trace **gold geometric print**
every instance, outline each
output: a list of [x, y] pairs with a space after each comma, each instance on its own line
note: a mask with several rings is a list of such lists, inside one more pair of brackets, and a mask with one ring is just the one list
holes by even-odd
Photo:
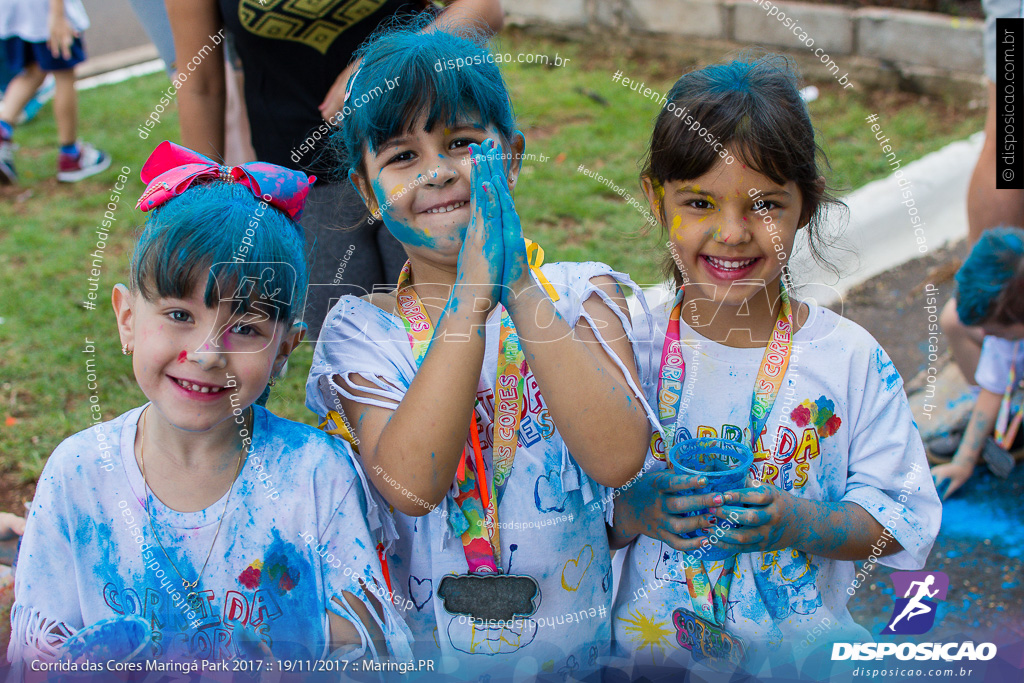
[[337, 37], [347, 29], [378, 10], [388, 0], [240, 0], [238, 15], [243, 28], [254, 35], [277, 40], [284, 40], [302, 43], [325, 54]]

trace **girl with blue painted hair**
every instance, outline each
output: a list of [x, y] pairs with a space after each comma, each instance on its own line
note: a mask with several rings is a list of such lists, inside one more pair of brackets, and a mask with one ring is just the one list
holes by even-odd
[[[798, 233], [815, 249], [823, 211], [829, 202], [812, 125], [791, 66], [782, 58], [767, 56], [705, 67], [682, 76], [672, 88], [654, 126], [640, 183], [669, 240], [669, 260], [676, 285], [673, 297], [654, 311], [655, 335], [641, 345], [652, 363], [642, 370], [649, 402], [658, 406], [660, 433], [652, 442], [643, 478], [620, 497], [615, 509], [613, 546], [627, 547], [613, 615], [614, 640], [642, 669], [674, 666], [697, 671], [738, 669], [758, 675], [781, 675], [816, 651], [827, 661], [830, 649], [822, 642], [870, 640], [869, 634], [854, 622], [845, 604], [870, 577], [875, 561], [901, 570], [922, 568], [939, 529], [940, 503], [926, 471], [924, 450], [896, 369], [878, 343], [862, 328], [814, 302], [798, 299], [787, 269]], [[823, 671], [804, 668], [803, 675], [822, 681]], [[717, 485], [731, 469], [732, 484]]]
[[525, 238], [511, 194], [518, 181], [525, 139], [515, 128], [507, 89], [487, 50], [475, 39], [415, 28], [381, 33], [361, 50], [361, 68], [352, 81], [347, 113], [338, 137], [343, 169], [372, 211], [404, 246], [409, 259], [393, 291], [340, 299], [325, 321], [307, 385], [307, 404], [332, 431], [352, 439], [370, 479], [391, 508], [398, 536], [385, 558], [394, 590], [410, 608], [405, 613], [423, 657], [458, 661], [457, 679], [475, 679], [485, 671], [505, 679], [513, 665], [529, 678], [546, 662], [561, 676], [581, 676], [597, 668], [609, 652], [612, 576], [605, 522], [613, 498], [609, 488], [625, 484], [640, 468], [653, 416], [638, 387], [632, 331], [622, 288], [633, 286], [628, 277], [598, 263], [542, 263], [543, 250]]
[[[279, 418], [255, 403], [304, 336], [299, 317], [306, 278], [304, 243], [297, 223], [311, 180], [304, 174], [262, 162], [224, 168], [187, 149], [165, 142], [153, 154], [141, 173], [148, 185], [138, 205], [150, 213], [133, 255], [130, 285], [117, 285], [111, 296], [123, 353], [130, 356], [135, 379], [150, 402], [66, 439], [53, 453], [40, 477], [21, 548], [9, 659], [19, 667], [36, 660], [101, 661], [108, 659], [213, 660], [231, 666], [276, 666], [275, 660], [410, 656], [407, 629], [389, 599], [373, 538], [381, 522], [348, 446], [311, 427]], [[90, 390], [104, 380], [87, 368]]]
[[[954, 454], [948, 462], [942, 462], [933, 454], [932, 476], [943, 498], [947, 498], [967, 483], [982, 457], [997, 476], [1006, 477], [1016, 464], [1010, 450], [1019, 449], [1024, 441], [1024, 433], [1020, 428], [1024, 413], [1022, 392], [1024, 380], [1024, 230], [1016, 227], [998, 227], [984, 232], [957, 273], [956, 310], [961, 321], [968, 326], [981, 328], [985, 334], [973, 376], [978, 392], [970, 418]], [[966, 376], [971, 377], [961, 358], [954, 356]]]

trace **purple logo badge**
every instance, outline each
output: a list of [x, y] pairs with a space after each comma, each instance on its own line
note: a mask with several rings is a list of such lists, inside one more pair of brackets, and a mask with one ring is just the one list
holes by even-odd
[[911, 571], [909, 572], [894, 572], [891, 576], [897, 597], [892, 615], [886, 627], [880, 633], [884, 635], [922, 635], [932, 628], [936, 617], [937, 601], [945, 599], [949, 583], [948, 576], [942, 572]]

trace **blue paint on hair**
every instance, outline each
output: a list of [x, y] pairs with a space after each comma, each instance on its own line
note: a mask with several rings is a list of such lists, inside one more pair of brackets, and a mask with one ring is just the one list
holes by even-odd
[[[261, 302], [259, 310], [270, 314], [275, 320], [290, 323], [301, 317], [308, 278], [304, 239], [300, 226], [283, 213], [261, 201], [246, 186], [217, 181], [193, 187], [154, 210], [149, 216], [132, 256], [131, 287], [149, 301], [165, 298], [189, 298], [198, 287], [202, 287], [204, 304], [213, 309], [222, 300], [233, 300], [238, 311], [247, 311], [253, 298], [263, 293], [270, 295], [271, 305]], [[238, 283], [254, 282], [250, 298], [232, 299]]]
[[969, 326], [979, 325], [987, 321], [994, 315], [998, 300], [1012, 294], [1007, 290], [1015, 286], [1015, 280], [1024, 266], [1024, 230], [1016, 227], [997, 227], [984, 232], [955, 276], [957, 287], [957, 312], [961, 322]]
[[[366, 41], [356, 53], [361, 62], [354, 81], [340, 130], [332, 136], [332, 143], [341, 160], [341, 171], [344, 176], [359, 169], [364, 151], [375, 151], [385, 142], [407, 131], [420, 115], [425, 115], [425, 130], [430, 131], [438, 124], [453, 127], [461, 120], [495, 127], [506, 140], [511, 140], [515, 130], [515, 119], [506, 84], [485, 45], [486, 37], [481, 31], [466, 36], [456, 35], [427, 26], [432, 17], [428, 14], [415, 23], [399, 28], [389, 27], [379, 30]], [[456, 63], [466, 65], [456, 69]]]

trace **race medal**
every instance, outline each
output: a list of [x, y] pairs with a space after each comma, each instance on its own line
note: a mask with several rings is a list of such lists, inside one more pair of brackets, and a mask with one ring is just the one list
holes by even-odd
[[536, 611], [540, 596], [539, 586], [535, 579], [529, 576], [502, 574], [468, 574], [464, 575], [448, 575], [442, 578], [436, 592], [437, 597], [441, 599], [444, 608], [448, 613], [468, 616], [475, 622], [504, 622], [531, 617]]
[[680, 647], [689, 651], [695, 660], [714, 665], [722, 665], [727, 664], [738, 665], [743, 661], [745, 650], [742, 640], [709, 621], [685, 609], [677, 608], [673, 611], [672, 623], [676, 630], [676, 641]]

